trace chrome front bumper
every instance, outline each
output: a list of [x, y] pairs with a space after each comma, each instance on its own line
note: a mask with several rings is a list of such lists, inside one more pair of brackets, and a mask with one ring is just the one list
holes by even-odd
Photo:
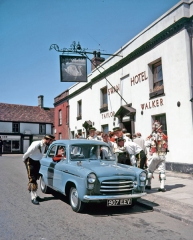
[[96, 201], [105, 200], [120, 199], [125, 199], [136, 198], [140, 198], [146, 195], [148, 193], [141, 193], [137, 194], [133, 194], [117, 195], [97, 195], [91, 196], [93, 195], [85, 195], [83, 198], [84, 200], [89, 201]]

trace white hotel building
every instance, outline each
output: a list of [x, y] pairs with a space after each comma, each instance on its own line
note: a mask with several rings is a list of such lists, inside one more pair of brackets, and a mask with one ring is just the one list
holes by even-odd
[[193, 57], [192, 48], [193, 26], [193, 0], [182, 0], [167, 12], [145, 29], [127, 43], [115, 53], [123, 57], [112, 56], [103, 62], [98, 66], [99, 70], [95, 68], [88, 76], [88, 81], [85, 83], [78, 83], [69, 88], [69, 95], [62, 101], [68, 101], [70, 107], [69, 114], [69, 132], [72, 138], [79, 131], [84, 132], [88, 125], [93, 125], [98, 131], [111, 131], [116, 126], [124, 126], [130, 133], [141, 132], [144, 139], [151, 134], [152, 128], [152, 123], [155, 119], [159, 120], [168, 136], [169, 151], [166, 158], [166, 165], [168, 170], [180, 171], [189, 173], [193, 173], [193, 74]]

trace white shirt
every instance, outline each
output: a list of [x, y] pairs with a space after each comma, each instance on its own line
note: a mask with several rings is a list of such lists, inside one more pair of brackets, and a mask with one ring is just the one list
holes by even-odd
[[139, 153], [142, 149], [139, 145], [134, 142], [130, 141], [126, 141], [128, 142], [125, 142], [124, 146], [129, 154], [131, 155], [135, 155]]
[[23, 156], [23, 160], [27, 159], [29, 157], [34, 160], [37, 161], [41, 160], [41, 158], [42, 158], [44, 154], [45, 148], [46, 145], [45, 145], [43, 140], [39, 140], [41, 141], [36, 141], [32, 142], [32, 143], [29, 147], [27, 151]]
[[145, 140], [144, 139], [140, 137], [135, 137], [137, 138], [133, 139], [133, 143], [134, 142], [140, 146], [145, 153], [146, 155], [147, 152], [145, 144]]
[[100, 139], [98, 139], [97, 135], [92, 136], [94, 137], [90, 136], [86, 139], [89, 140], [95, 140], [100, 141]]

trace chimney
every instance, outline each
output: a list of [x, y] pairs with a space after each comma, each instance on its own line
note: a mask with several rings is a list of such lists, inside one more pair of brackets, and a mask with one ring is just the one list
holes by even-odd
[[38, 96], [38, 106], [41, 108], [45, 107], [44, 106], [43, 99], [44, 101], [44, 97], [45, 96], [42, 95]]
[[94, 51], [93, 54], [94, 56], [91, 60], [91, 64], [92, 62], [91, 67], [91, 72], [93, 70], [99, 65], [106, 60], [105, 59], [105, 58], [100, 57], [100, 52], [98, 52]]

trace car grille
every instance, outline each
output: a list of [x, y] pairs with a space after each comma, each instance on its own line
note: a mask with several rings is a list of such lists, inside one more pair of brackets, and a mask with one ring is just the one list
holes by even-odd
[[101, 183], [100, 192], [104, 194], [120, 194], [128, 192], [130, 192], [134, 187], [133, 181], [124, 179], [118, 179], [116, 180], [106, 180]]

